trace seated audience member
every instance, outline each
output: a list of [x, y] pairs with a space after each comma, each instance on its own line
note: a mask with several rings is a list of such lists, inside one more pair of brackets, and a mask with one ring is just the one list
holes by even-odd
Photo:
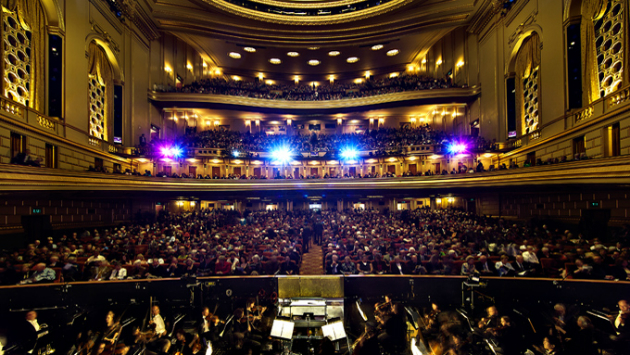
[[30, 276], [30, 277], [20, 282], [20, 284], [45, 283], [51, 283], [55, 281], [56, 277], [56, 272], [52, 269], [47, 267], [45, 263], [37, 263], [33, 268], [34, 272]]

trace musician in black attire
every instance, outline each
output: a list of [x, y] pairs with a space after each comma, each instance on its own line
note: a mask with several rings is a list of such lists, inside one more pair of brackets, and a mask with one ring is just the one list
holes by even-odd
[[186, 355], [193, 355], [193, 351], [199, 340], [198, 335], [194, 335], [186, 332], [182, 329], [178, 329], [176, 333], [176, 342], [173, 346], [177, 354]]
[[406, 346], [406, 332], [407, 328], [404, 311], [402, 305], [398, 304], [394, 304], [392, 308], [392, 313], [388, 319], [381, 319], [381, 323], [383, 326], [384, 331], [378, 337], [379, 341], [385, 350], [395, 352], [402, 347]]

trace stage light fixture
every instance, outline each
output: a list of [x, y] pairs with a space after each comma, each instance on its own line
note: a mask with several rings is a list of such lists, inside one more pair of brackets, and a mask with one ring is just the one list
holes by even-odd
[[352, 148], [343, 148], [341, 152], [341, 157], [345, 160], [351, 160], [356, 159], [358, 155], [358, 151], [356, 149]]
[[160, 149], [160, 151], [164, 158], [178, 158], [182, 156], [183, 150], [179, 147], [175, 146], [167, 147], [165, 146]]
[[286, 163], [290, 161], [292, 155], [291, 150], [287, 147], [279, 147], [271, 152], [272, 159], [276, 162], [281, 163]]
[[453, 155], [458, 154], [465, 152], [467, 148], [466, 144], [457, 142], [451, 142], [447, 147], [447, 151], [451, 154]]

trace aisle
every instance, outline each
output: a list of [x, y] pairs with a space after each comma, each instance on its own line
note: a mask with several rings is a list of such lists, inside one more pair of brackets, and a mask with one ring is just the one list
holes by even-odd
[[302, 257], [302, 264], [300, 268], [300, 275], [324, 275], [323, 262], [323, 257], [321, 247], [312, 243], [308, 253], [304, 253]]

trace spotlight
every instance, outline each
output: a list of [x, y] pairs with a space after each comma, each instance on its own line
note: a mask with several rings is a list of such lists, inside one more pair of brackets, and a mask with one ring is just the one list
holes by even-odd
[[353, 148], [343, 148], [341, 152], [341, 157], [346, 160], [351, 160], [356, 159], [358, 155], [358, 151]]
[[183, 152], [181, 148], [176, 146], [172, 146], [170, 147], [162, 147], [160, 150], [161, 154], [166, 158], [180, 158]]
[[271, 152], [271, 155], [274, 161], [280, 163], [286, 163], [290, 161], [292, 154], [291, 155], [291, 150], [287, 147], [281, 147]]
[[447, 146], [447, 151], [451, 154], [453, 155], [458, 154], [465, 152], [467, 148], [466, 144], [462, 143], [454, 142]]
[[232, 150], [232, 155], [235, 157], [239, 157], [240, 153], [238, 150], [234, 150], [233, 152]]

